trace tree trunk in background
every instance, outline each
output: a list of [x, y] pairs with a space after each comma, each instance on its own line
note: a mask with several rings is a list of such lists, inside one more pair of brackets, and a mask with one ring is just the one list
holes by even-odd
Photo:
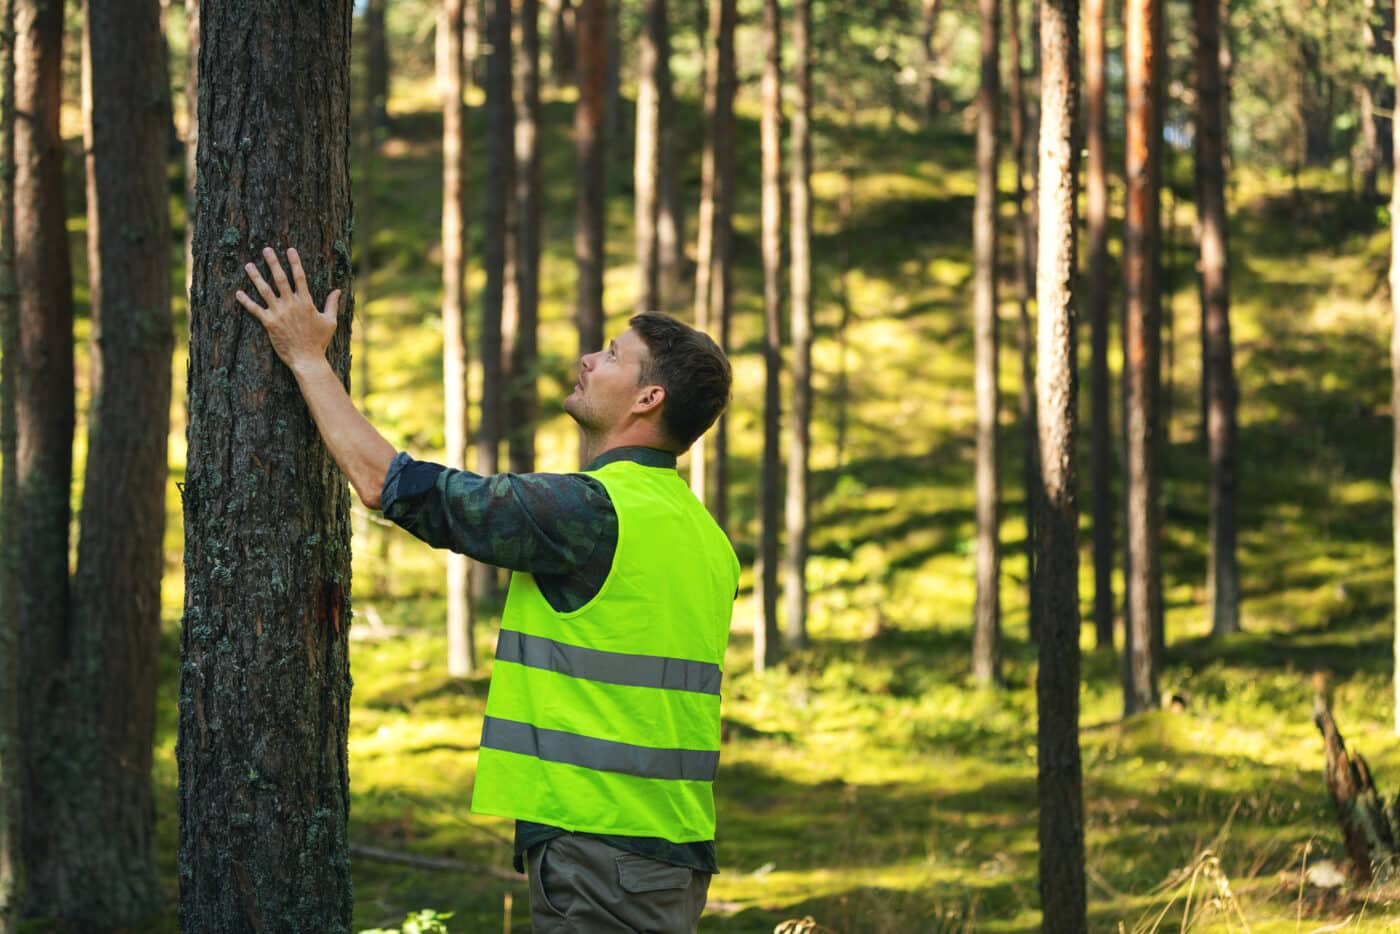
[[365, 19], [368, 51], [367, 55], [368, 109], [367, 113], [372, 133], [376, 133], [388, 126], [389, 118], [387, 103], [389, 95], [390, 63], [385, 23], [385, 12], [387, 0], [367, 0]]
[[781, 18], [777, 0], [763, 0], [762, 27], [764, 62], [761, 83], [762, 111], [760, 125], [761, 155], [761, 246], [764, 280], [764, 375], [763, 448], [759, 489], [760, 538], [755, 576], [759, 592], [757, 602], [760, 618], [754, 622], [754, 671], [760, 674], [777, 663], [782, 654], [778, 621], [779, 536], [781, 484], [781, 458], [780, 454], [782, 333], [781, 320], [783, 257]]
[[659, 137], [656, 232], [658, 300], [663, 308], [674, 309], [684, 306], [688, 297], [685, 279], [687, 259], [685, 251], [686, 242], [684, 193], [681, 175], [681, 161], [677, 156], [674, 126], [675, 104], [671, 66], [670, 11], [665, 0], [656, 0], [662, 6], [656, 36], [656, 80], [658, 100], [658, 133]]
[[[1400, 418], [1393, 418], [1392, 469], [1391, 477], [1393, 504], [1392, 510], [1393, 550], [1395, 564], [1394, 603], [1395, 628], [1394, 641], [1394, 709], [1396, 735], [1400, 736]], [[1392, 413], [1400, 413], [1400, 186], [1392, 182], [1390, 209], [1392, 236], [1390, 271], [1392, 318], [1391, 362], [1392, 366]], [[1392, 143], [1396, 164], [1400, 166], [1400, 120], [1392, 119]], [[1393, 69], [1397, 84], [1400, 89], [1400, 41], [1393, 41]], [[1394, 28], [1392, 35], [1400, 39], [1400, 3], [1396, 3], [1393, 20]]]
[[977, 427], [976, 490], [977, 508], [976, 591], [972, 667], [974, 679], [983, 684], [1001, 683], [1001, 641], [999, 603], [1000, 542], [999, 537], [998, 429], [997, 418], [999, 405], [996, 260], [999, 79], [1000, 0], [979, 0], [981, 51], [980, 87], [978, 96], [977, 167], [978, 178], [973, 220], [974, 268], [974, 324]]
[[1107, 86], [1105, 68], [1105, 0], [1086, 0], [1085, 83], [1087, 110], [1086, 146], [1088, 157], [1087, 186], [1087, 216], [1089, 259], [1087, 293], [1091, 341], [1090, 370], [1092, 513], [1094, 567], [1094, 618], [1097, 648], [1113, 648], [1115, 603], [1112, 582], [1115, 521], [1112, 475], [1113, 468], [1108, 351], [1110, 336], [1109, 291]]
[[620, 15], [620, 2], [608, 4], [606, 21], [607, 25], [606, 43], [607, 47], [607, 60], [604, 129], [605, 138], [609, 140], [618, 139], [620, 135], [621, 113], [620, 65], [622, 49]]
[[[711, 0], [705, 93], [706, 133], [702, 162], [702, 188], [699, 217], [695, 303], [695, 326], [710, 333], [727, 353], [732, 251], [732, 211], [733, 201], [736, 67], [734, 33], [737, 15], [736, 0]], [[722, 416], [713, 433], [697, 440], [691, 449], [691, 489], [707, 505], [721, 528], [727, 529], [726, 419]]]
[[189, 470], [185, 484], [186, 587], [179, 711], [181, 929], [189, 931], [255, 930], [266, 925], [298, 930], [348, 930], [352, 916], [347, 834], [348, 782], [350, 527], [345, 480], [320, 440], [290, 371], [276, 359], [264, 331], [232, 298], [249, 281], [242, 265], [263, 245], [298, 248], [318, 308], [333, 287], [343, 289], [341, 325], [329, 348], [329, 360], [347, 380], [351, 317], [349, 129], [351, 2], [305, 7], [272, 0], [205, 0], [202, 11], [201, 128], [189, 371]]
[[185, 98], [186, 119], [184, 144], [185, 198], [184, 254], [185, 262], [185, 298], [187, 303], [193, 272], [192, 252], [196, 201], [197, 160], [199, 121], [198, 115], [200, 27], [200, 0], [185, 0], [187, 47]]
[[920, 59], [919, 82], [920, 107], [923, 120], [926, 126], [930, 126], [936, 118], [939, 104], [937, 93], [938, 89], [935, 71], [936, 67], [936, 57], [934, 40], [941, 3], [941, 0], [921, 0]]
[[657, 229], [659, 198], [661, 150], [659, 76], [661, 65], [660, 48], [665, 29], [666, 13], [665, 0], [645, 0], [639, 44], [638, 82], [636, 95], [636, 134], [634, 152], [634, 217], [636, 262], [638, 278], [635, 310], [640, 313], [659, 308], [659, 262]]
[[1027, 571], [1028, 627], [1031, 641], [1038, 639], [1039, 621], [1035, 598], [1039, 472], [1037, 460], [1038, 442], [1034, 373], [1034, 348], [1029, 307], [1033, 277], [1031, 256], [1036, 247], [1031, 235], [1030, 218], [1026, 203], [1025, 167], [1028, 156], [1028, 142], [1025, 138], [1025, 110], [1020, 35], [1019, 0], [1007, 0], [1008, 18], [1008, 53], [1011, 79], [1009, 94], [1011, 141], [1015, 173], [1015, 251], [1018, 306], [1018, 340], [1020, 359], [1019, 407], [1023, 442], [1022, 481], [1026, 531], [1024, 549]]
[[1076, 131], [1079, 85], [1079, 0], [1043, 0], [1041, 7], [1041, 134], [1039, 143], [1041, 236], [1037, 266], [1039, 439], [1042, 488], [1038, 577], [1041, 629], [1037, 683], [1038, 723], [1039, 883], [1043, 932], [1075, 934], [1087, 930], [1081, 754], [1079, 745], [1080, 635], [1076, 437], [1077, 433], [1076, 207], [1079, 140]]
[[[482, 250], [485, 275], [479, 342], [481, 374], [481, 412], [476, 439], [476, 472], [486, 477], [498, 473], [506, 402], [505, 367], [503, 360], [503, 322], [507, 279], [511, 280], [514, 293], [515, 223], [515, 160], [513, 84], [512, 0], [489, 0], [487, 10], [486, 118]], [[497, 568], [483, 563], [473, 564], [477, 599], [494, 599], [497, 594]]]
[[1225, 199], [1224, 134], [1219, 46], [1220, 0], [1194, 0], [1193, 8], [1197, 38], [1197, 171], [1199, 179], [1201, 226], [1200, 257], [1206, 301], [1207, 352], [1204, 368], [1209, 370], [1210, 547], [1209, 591], [1212, 610], [1212, 635], [1220, 636], [1240, 631], [1237, 548], [1235, 463], [1237, 396], [1229, 316], [1228, 219]]
[[158, 0], [86, 3], [83, 74], [87, 192], [88, 269], [92, 311], [91, 388], [86, 466], [65, 684], [70, 760], [80, 784], [69, 792], [76, 805], [68, 818], [83, 842], [70, 856], [74, 895], [64, 915], [82, 925], [134, 925], [160, 909], [162, 898], [156, 864], [155, 804], [151, 773], [155, 733], [173, 329], [170, 306], [170, 225], [166, 175], [170, 126], [169, 82]]
[[0, 932], [11, 934], [17, 929], [20, 911], [21, 856], [19, 835], [21, 770], [18, 700], [19, 607], [18, 492], [16, 480], [17, 448], [15, 400], [18, 374], [19, 340], [15, 278], [14, 203], [14, 102], [14, 0], [0, 0]]
[[[465, 311], [466, 221], [466, 64], [463, 47], [466, 0], [443, 0], [438, 19], [439, 31], [446, 40], [437, 47], [442, 56], [437, 73], [443, 77], [443, 198], [441, 227], [443, 294], [443, 361], [446, 467], [465, 468], [468, 448], [468, 346]], [[447, 557], [447, 610], [448, 666], [450, 677], [469, 677], [477, 668], [474, 634], [474, 610], [471, 599], [468, 558], [452, 551]]]
[[809, 477], [812, 394], [811, 369], [812, 317], [811, 308], [811, 145], [809, 120], [811, 107], [810, 55], [811, 7], [809, 0], [793, 0], [793, 106], [790, 141], [790, 250], [792, 407], [789, 422], [786, 499], [786, 536], [784, 562], [785, 635], [788, 648], [799, 651], [807, 646], [807, 599], [806, 576], [810, 506]]
[[67, 726], [63, 713], [70, 605], [68, 562], [74, 414], [73, 317], [69, 247], [66, 233], [62, 141], [60, 134], [63, 5], [49, 0], [17, 0], [15, 11], [15, 111], [32, 117], [13, 121], [15, 157], [14, 208], [15, 275], [19, 332], [16, 405], [17, 452], [15, 466], [18, 501], [26, 505], [15, 519], [26, 562], [19, 589], [19, 682], [22, 771], [21, 833], [26, 878], [25, 913], [36, 916], [60, 916], [78, 895], [69, 868], [75, 849], [86, 843], [63, 831], [75, 777], [64, 741]]
[[557, 91], [574, 84], [576, 79], [575, 60], [576, 40], [576, 10], [573, 0], [549, 0], [550, 32], [551, 85]]
[[1163, 40], [1161, 0], [1130, 0], [1126, 8], [1125, 41], [1127, 117], [1124, 252], [1125, 319], [1124, 326], [1125, 457], [1126, 475], [1124, 706], [1126, 715], [1158, 706], [1157, 678], [1160, 661], [1155, 652], [1154, 632], [1159, 628], [1162, 609], [1158, 502], [1161, 488], [1159, 417], [1161, 326], [1159, 275], [1160, 176], [1162, 115], [1160, 107], [1165, 48]]
[[580, 354], [592, 353], [601, 348], [604, 339], [603, 278], [604, 253], [606, 140], [603, 130], [607, 64], [607, 0], [581, 0], [577, 9], [577, 59], [578, 99], [574, 120], [576, 156], [576, 193], [573, 243], [578, 282], [575, 312]]
[[517, 221], [514, 240], [515, 302], [514, 326], [504, 353], [508, 371], [505, 429], [509, 440], [509, 470], [519, 473], [535, 471], [535, 426], [538, 416], [537, 386], [539, 282], [542, 192], [538, 130], [540, 116], [539, 21], [539, 0], [521, 0], [513, 24], [517, 37], [514, 43], [516, 71], [513, 86], [515, 98], [515, 204]]

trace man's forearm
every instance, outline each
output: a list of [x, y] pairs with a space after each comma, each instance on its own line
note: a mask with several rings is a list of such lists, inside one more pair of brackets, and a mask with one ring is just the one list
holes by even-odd
[[395, 449], [356, 408], [338, 377], [324, 357], [305, 365], [292, 368], [303, 396], [326, 446], [364, 504], [371, 508], [379, 508], [381, 491], [390, 465], [397, 453]]

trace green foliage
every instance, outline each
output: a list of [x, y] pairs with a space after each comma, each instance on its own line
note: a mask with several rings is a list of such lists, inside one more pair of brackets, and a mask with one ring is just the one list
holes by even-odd
[[400, 928], [380, 929], [365, 929], [359, 934], [450, 934], [445, 921], [453, 916], [453, 912], [439, 912], [433, 909], [422, 909], [408, 914]]

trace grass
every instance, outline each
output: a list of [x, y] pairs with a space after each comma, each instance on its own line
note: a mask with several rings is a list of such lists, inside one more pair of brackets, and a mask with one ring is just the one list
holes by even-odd
[[[983, 691], [970, 683], [973, 409], [970, 312], [971, 139], [959, 131], [844, 122], [825, 114], [817, 121], [815, 485], [810, 648], [760, 680], [750, 672], [753, 600], [746, 576], [726, 667], [725, 739], [718, 790], [720, 864], [702, 930], [745, 932], [788, 930], [879, 932], [1038, 929], [1034, 651], [1026, 636], [1012, 283], [1003, 282], [1005, 690]], [[1300, 883], [1303, 860], [1341, 854], [1335, 822], [1321, 779], [1322, 745], [1309, 720], [1310, 671], [1333, 672], [1338, 720], [1349, 741], [1367, 754], [1384, 791], [1400, 784], [1400, 752], [1390, 730], [1391, 581], [1385, 216], [1353, 204], [1323, 177], [1296, 203], [1278, 178], [1242, 171], [1234, 204], [1233, 309], [1241, 390], [1240, 513], [1244, 633], [1210, 641], [1204, 597], [1207, 479], [1197, 434], [1198, 339], [1187, 204], [1180, 205], [1171, 268], [1174, 354], [1164, 553], [1169, 653], [1161, 684], [1185, 706], [1122, 721], [1117, 655], [1094, 651], [1085, 627], [1082, 738], [1091, 929], [1361, 930], [1400, 926], [1392, 890], [1326, 892]], [[354, 701], [349, 738], [352, 841], [505, 870], [510, 862], [510, 824], [468, 813], [488, 673], [460, 682], [445, 675], [441, 554], [371, 524], [356, 540], [354, 603], [399, 634], [353, 644]], [[405, 89], [376, 177], [368, 315], [373, 337], [368, 411], [393, 442], [429, 458], [442, 448], [437, 268], [439, 122], [416, 86]], [[541, 468], [573, 467], [575, 435], [557, 407], [573, 361], [570, 105], [547, 103], [543, 139], [546, 183]], [[761, 385], [755, 113], [741, 112], [734, 325], [733, 522], [742, 555], [753, 554]], [[394, 926], [412, 909], [452, 911], [452, 931], [528, 929], [527, 886], [480, 872], [445, 874], [356, 859], [356, 929]], [[151, 930], [175, 930], [176, 689], [182, 541], [176, 481], [184, 474], [182, 401], [173, 410], [163, 657], [156, 762], [161, 853], [172, 908]], [[632, 302], [627, 153], [612, 154], [607, 305], [611, 331], [622, 326]], [[682, 100], [680, 122], [692, 201], [698, 177], [698, 113]], [[1093, 569], [1087, 546], [1081, 554], [1081, 593], [1088, 610]], [[843, 227], [836, 206], [850, 173], [854, 213]], [[494, 621], [485, 620], [478, 641], [488, 659]], [[178, 398], [186, 358], [175, 353]]]

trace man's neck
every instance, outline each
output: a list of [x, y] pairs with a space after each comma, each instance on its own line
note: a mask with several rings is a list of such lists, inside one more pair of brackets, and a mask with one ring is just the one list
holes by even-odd
[[625, 447], [643, 447], [667, 450], [652, 433], [627, 432], [602, 437], [590, 436], [587, 432], [581, 433], [580, 466], [585, 468], [600, 456], [612, 450]]

